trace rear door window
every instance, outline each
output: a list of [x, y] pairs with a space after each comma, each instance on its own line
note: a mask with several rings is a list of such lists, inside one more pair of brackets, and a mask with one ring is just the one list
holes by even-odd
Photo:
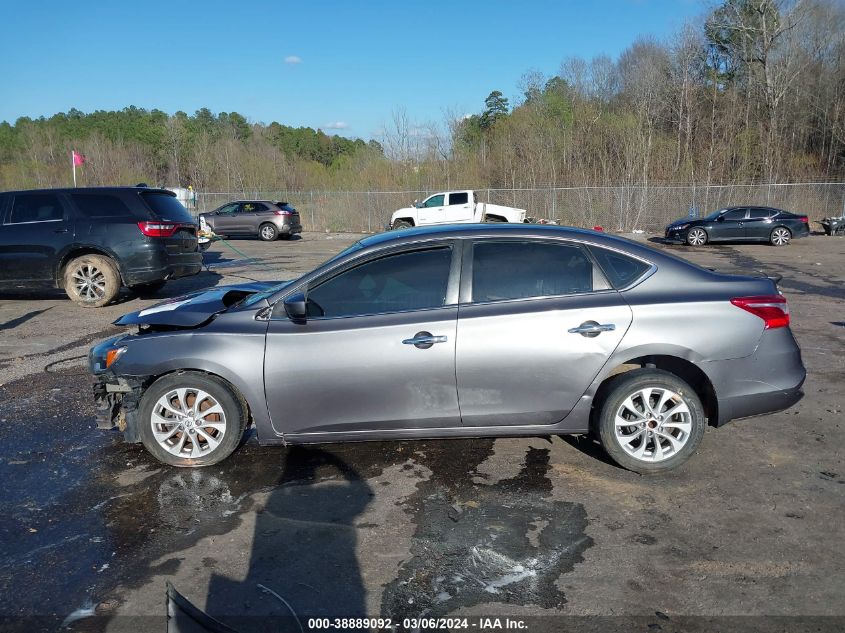
[[70, 196], [74, 204], [83, 217], [94, 218], [123, 217], [132, 215], [131, 211], [120, 197], [113, 195], [104, 194], [78, 193], [71, 193]]
[[768, 209], [750, 209], [749, 214], [749, 219], [764, 219], [768, 218], [773, 215], [773, 211]]
[[575, 245], [521, 241], [479, 241], [473, 247], [472, 280], [472, 302], [486, 302], [537, 297], [548, 297], [593, 291], [593, 263], [581, 247]]
[[161, 193], [145, 192], [140, 194], [149, 207], [153, 212], [157, 219], [175, 222], [194, 223], [193, 217], [175, 196]]
[[50, 193], [34, 193], [32, 194], [19, 194], [14, 196], [8, 224], [60, 221], [64, 219], [64, 210], [58, 196]]
[[468, 192], [461, 192], [449, 194], [449, 205], [455, 205], [464, 204], [468, 203]]
[[266, 210], [266, 206], [262, 203], [258, 202], [248, 202], [244, 203], [241, 203], [238, 213], [253, 213], [261, 211]]

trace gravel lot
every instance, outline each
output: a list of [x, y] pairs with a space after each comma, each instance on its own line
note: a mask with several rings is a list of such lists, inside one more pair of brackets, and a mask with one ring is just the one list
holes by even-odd
[[[721, 622], [723, 630], [842, 630], [845, 626], [845, 437], [842, 429], [845, 375], [845, 238], [813, 236], [781, 249], [763, 245], [720, 245], [694, 250], [655, 243], [697, 263], [722, 270], [780, 274], [808, 371], [804, 400], [789, 411], [709, 429], [697, 456], [667, 477], [643, 478], [612, 465], [590, 440], [571, 438], [393, 442], [264, 449], [253, 438], [224, 464], [196, 472], [162, 467], [139, 446], [124, 445], [116, 434], [96, 430], [88, 377], [81, 362], [91, 342], [120, 331], [109, 324], [121, 314], [205, 285], [296, 277], [361, 236], [313, 234], [288, 242], [233, 241], [249, 259], [217, 242], [206, 255], [207, 272], [168, 284], [154, 299], [124, 298], [119, 304], [96, 310], [79, 309], [58, 292], [0, 297], [0, 590], [0, 630], [54, 630], [66, 617], [95, 614], [67, 625], [73, 630], [163, 630], [164, 586], [167, 579], [198, 606], [232, 623], [240, 631], [265, 630], [258, 614], [282, 617], [275, 630], [298, 630], [280, 596], [301, 616], [388, 617], [509, 615], [528, 619], [529, 630], [560, 630], [561, 620], [547, 616], [603, 616], [566, 621], [579, 628], [602, 630], [633, 623], [641, 630], [706, 630]], [[803, 616], [800, 620], [781, 620], [771, 616]]]

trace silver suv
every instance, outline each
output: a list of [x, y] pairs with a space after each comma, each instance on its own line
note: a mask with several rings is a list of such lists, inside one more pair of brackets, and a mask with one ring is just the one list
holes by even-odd
[[256, 236], [265, 241], [273, 241], [279, 238], [286, 239], [302, 231], [300, 216], [296, 209], [286, 202], [257, 200], [244, 200], [227, 203], [211, 212], [199, 214], [201, 229], [204, 224], [218, 235], [245, 235]]

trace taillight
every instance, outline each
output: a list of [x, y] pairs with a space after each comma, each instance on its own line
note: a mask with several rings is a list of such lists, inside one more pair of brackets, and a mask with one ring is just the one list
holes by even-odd
[[274, 210], [274, 214], [277, 215], [283, 216], [288, 215], [292, 215], [292, 211], [282, 210]]
[[802, 216], [799, 218], [800, 222], [807, 224], [809, 223], [809, 220], [808, 216]]
[[137, 222], [139, 228], [144, 235], [150, 237], [170, 237], [179, 229], [180, 225], [175, 223], [167, 223], [146, 221], [146, 222]]
[[781, 295], [766, 295], [764, 296], [756, 296], [736, 298], [731, 299], [732, 304], [763, 319], [765, 324], [764, 329], [770, 329], [790, 326], [789, 308], [786, 299]]

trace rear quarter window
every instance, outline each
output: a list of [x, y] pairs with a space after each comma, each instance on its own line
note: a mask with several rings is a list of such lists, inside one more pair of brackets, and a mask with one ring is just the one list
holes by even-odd
[[607, 249], [591, 246], [590, 249], [611, 285], [615, 289], [620, 289], [629, 286], [641, 278], [652, 267], [648, 263]]
[[166, 220], [176, 222], [195, 223], [194, 218], [175, 196], [161, 193], [146, 192], [141, 194], [142, 198], [158, 220]]
[[129, 208], [121, 198], [115, 195], [103, 194], [71, 193], [70, 196], [75, 206], [82, 216], [92, 218], [101, 218], [122, 217], [131, 216], [132, 214]]

